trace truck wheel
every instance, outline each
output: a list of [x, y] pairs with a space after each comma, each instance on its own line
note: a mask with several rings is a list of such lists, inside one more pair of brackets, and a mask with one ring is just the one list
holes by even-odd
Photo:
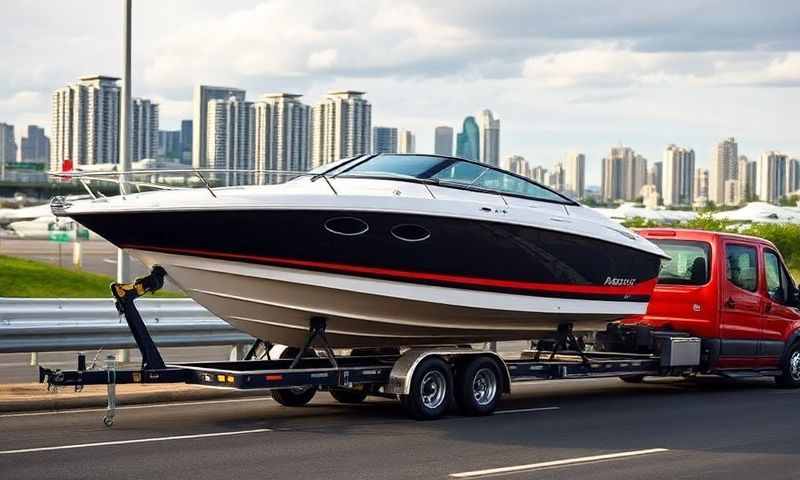
[[500, 377], [496, 362], [486, 357], [478, 357], [469, 361], [461, 371], [457, 373], [455, 398], [463, 415], [476, 416], [489, 415], [495, 410], [500, 394]]
[[775, 377], [776, 383], [780, 386], [790, 388], [796, 388], [800, 387], [800, 341], [792, 346], [782, 365], [782, 375]]
[[367, 396], [367, 392], [363, 390], [345, 389], [334, 389], [330, 391], [331, 396], [336, 400], [341, 403], [348, 404], [355, 404], [363, 402]]
[[618, 377], [623, 381], [627, 383], [637, 384], [644, 383], [644, 380], [645, 376], [643, 375], [625, 375], [625, 376]]
[[[317, 390], [315, 386], [307, 385], [309, 386], [303, 386], [284, 389], [276, 389], [271, 391], [271, 396], [275, 401], [284, 406], [296, 407], [304, 405], [311, 401], [316, 394]], [[279, 359], [294, 359], [300, 349], [296, 347], [286, 347], [280, 355]], [[313, 350], [308, 349], [305, 356], [314, 357], [318, 356]]]
[[439, 358], [433, 357], [425, 360], [419, 364], [412, 376], [409, 395], [402, 397], [402, 404], [411, 417], [420, 420], [431, 420], [441, 417], [447, 409], [452, 390], [453, 380], [449, 365]]

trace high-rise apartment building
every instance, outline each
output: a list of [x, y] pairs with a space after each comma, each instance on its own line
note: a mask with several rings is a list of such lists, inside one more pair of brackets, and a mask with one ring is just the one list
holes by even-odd
[[60, 171], [65, 160], [71, 160], [74, 166], [85, 164], [117, 163], [119, 158], [120, 104], [120, 88], [117, 84], [118, 78], [98, 75], [82, 77], [78, 83], [58, 89], [53, 93], [52, 114], [51, 170]]
[[742, 201], [740, 192], [739, 187], [739, 183], [738, 179], [729, 179], [724, 182], [723, 189], [724, 196], [723, 197], [723, 205], [739, 205]]
[[786, 182], [785, 195], [789, 195], [799, 191], [800, 189], [800, 160], [792, 158], [787, 160], [786, 167]]
[[[155, 158], [166, 159], [177, 161], [181, 161], [182, 159], [181, 131], [172, 131], [158, 130], [158, 141], [157, 154]], [[152, 157], [142, 157], [145, 158], [154, 158]]]
[[681, 205], [693, 205], [694, 197], [695, 152], [691, 149], [679, 147], [675, 145], [669, 145], [665, 150], [663, 156], [662, 198], [664, 206]]
[[708, 169], [697, 168], [695, 172], [694, 181], [694, 188], [693, 186], [694, 194], [693, 203], [704, 204], [708, 201], [709, 177], [709, 173]]
[[453, 128], [446, 126], [439, 126], [435, 128], [435, 139], [434, 150], [435, 154], [440, 155], [453, 156], [453, 141], [454, 133]]
[[244, 102], [246, 95], [245, 90], [228, 87], [219, 87], [203, 85], [196, 85], [193, 92], [192, 147], [192, 164], [194, 168], [212, 168], [214, 155], [206, 153], [210, 141], [206, 138], [210, 128], [208, 124], [208, 105], [211, 100], [223, 100], [227, 102], [232, 98], [239, 102]]
[[517, 174], [523, 176], [530, 178], [531, 174], [531, 169], [529, 164], [526, 159], [522, 156], [518, 155], [511, 155], [507, 160], [507, 169], [512, 172]]
[[601, 187], [601, 198], [605, 201], [616, 201], [620, 200], [633, 201], [638, 197], [645, 182], [647, 169], [647, 162], [644, 157], [634, 152], [632, 148], [623, 146], [612, 147], [609, 156], [602, 161]]
[[737, 177], [739, 194], [742, 201], [749, 201], [755, 194], [754, 189], [749, 188], [748, 167], [748, 158], [744, 155], [739, 155], [737, 162]]
[[777, 204], [782, 197], [786, 195], [787, 178], [786, 178], [788, 158], [787, 155], [774, 151], [769, 151], [762, 154], [758, 162], [757, 175], [757, 195], [761, 201]]
[[663, 176], [663, 164], [660, 160], [652, 164], [647, 170], [646, 180], [645, 183], [648, 184], [655, 185], [657, 194], [658, 194], [660, 198], [663, 194], [662, 190]]
[[377, 126], [373, 128], [373, 153], [398, 153], [398, 129], [393, 127], [385, 127]]
[[398, 136], [398, 153], [415, 153], [416, 151], [415, 136], [411, 131], [407, 130], [401, 130]]
[[724, 205], [724, 181], [732, 179], [738, 179], [738, 145], [732, 136], [719, 143], [712, 151], [709, 172], [709, 201], [713, 202], [720, 205]]
[[15, 139], [14, 126], [6, 123], [0, 123], [0, 178], [4, 178], [6, 164], [16, 162], [17, 156], [17, 145]]
[[49, 162], [50, 156], [50, 139], [44, 133], [44, 129], [35, 125], [29, 125], [27, 131], [27, 136], [21, 138], [20, 160], [24, 162]]
[[181, 123], [180, 137], [181, 147], [181, 163], [188, 164], [192, 164], [193, 135], [193, 120], [182, 120]]
[[464, 120], [461, 132], [457, 134], [456, 147], [456, 156], [464, 159], [476, 161], [480, 161], [480, 130], [478, 125], [473, 116], [467, 116]]
[[530, 178], [536, 182], [542, 185], [546, 185], [548, 182], [548, 173], [547, 169], [541, 166], [538, 166], [531, 168]]
[[480, 161], [494, 166], [499, 166], [500, 134], [500, 120], [494, 118], [493, 114], [490, 110], [486, 109], [480, 113], [480, 131], [481, 135], [480, 144]]
[[332, 91], [319, 103], [313, 107], [312, 114], [313, 131], [312, 136], [312, 168], [344, 158], [369, 153], [371, 146], [371, 105], [364, 97], [365, 92], [353, 91]]
[[[311, 108], [300, 101], [301, 95], [285, 93], [263, 95], [261, 100], [255, 103], [255, 142], [254, 146], [255, 168], [260, 170], [308, 171], [311, 165]], [[266, 177], [259, 176], [260, 181]]]
[[[252, 102], [242, 101], [235, 95], [226, 100], [215, 99], [208, 102], [206, 109], [207, 117], [205, 122], [207, 126], [206, 139], [206, 156], [208, 164], [206, 168], [236, 170], [252, 170], [254, 166], [255, 109]], [[229, 173], [222, 175], [211, 175], [212, 179], [219, 180], [224, 179], [226, 184], [233, 185], [249, 183], [253, 181], [252, 176], [244, 172]]]
[[158, 153], [159, 129], [159, 106], [147, 99], [139, 98], [133, 98], [131, 102], [131, 140], [130, 144], [132, 161], [137, 161], [148, 158], [156, 158]]
[[548, 175], [547, 185], [554, 190], [560, 192], [564, 192], [565, 188], [565, 170], [561, 162], [556, 162], [553, 168]]
[[585, 154], [574, 152], [570, 152], [563, 163], [564, 167], [564, 191], [571, 196], [577, 199], [583, 198], [585, 187]]

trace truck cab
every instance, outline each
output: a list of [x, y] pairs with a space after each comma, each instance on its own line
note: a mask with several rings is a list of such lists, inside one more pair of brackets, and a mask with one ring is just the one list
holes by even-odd
[[777, 378], [800, 384], [800, 305], [797, 288], [777, 248], [767, 240], [748, 236], [704, 231], [677, 229], [642, 229], [637, 232], [663, 249], [672, 259], [663, 263], [647, 312], [644, 316], [625, 320], [624, 324], [645, 326], [657, 330], [685, 332], [702, 339], [702, 367], [703, 372], [745, 376], [752, 374], [773, 375]]

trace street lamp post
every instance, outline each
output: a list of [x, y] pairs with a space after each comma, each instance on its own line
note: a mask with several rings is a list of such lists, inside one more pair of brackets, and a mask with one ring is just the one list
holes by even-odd
[[[124, 65], [123, 82], [121, 95], [122, 99], [121, 106], [121, 123], [119, 143], [120, 160], [117, 166], [120, 174], [120, 194], [125, 195], [128, 191], [126, 182], [127, 178], [126, 174], [131, 168], [130, 148], [131, 92], [131, 22], [132, 0], [123, 0], [124, 6]], [[117, 251], [117, 282], [124, 283], [129, 281], [130, 261], [129, 255], [121, 249]]]

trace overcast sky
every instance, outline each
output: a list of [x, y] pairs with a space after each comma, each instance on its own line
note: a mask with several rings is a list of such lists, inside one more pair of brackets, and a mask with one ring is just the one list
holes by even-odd
[[[722, 138], [736, 136], [741, 152], [753, 158], [772, 148], [800, 157], [800, 1], [707, 1], [703, 2], [577, 1], [324, 1], [280, 0], [276, 1], [134, 0], [133, 65], [134, 96], [150, 97], [161, 104], [161, 129], [177, 129], [180, 120], [191, 117], [191, 87], [198, 83], [243, 87], [251, 101], [266, 92], [285, 91], [304, 94], [306, 103], [313, 104], [329, 89], [365, 90], [373, 106], [373, 124], [411, 129], [417, 136], [417, 151], [432, 151], [434, 126], [443, 124], [459, 128], [464, 117], [489, 107], [501, 121], [501, 157], [520, 153], [532, 163], [550, 166], [572, 148], [587, 153], [589, 183], [599, 183], [600, 160], [611, 146], [621, 142], [644, 154], [651, 161], [660, 160], [665, 146], [671, 142], [695, 149], [699, 166], [707, 165], [712, 146]], [[3, 0], [3, 28], [0, 32], [0, 120], [16, 124], [18, 137], [30, 122], [50, 128], [51, 92], [87, 73], [122, 75], [122, 0]]]

